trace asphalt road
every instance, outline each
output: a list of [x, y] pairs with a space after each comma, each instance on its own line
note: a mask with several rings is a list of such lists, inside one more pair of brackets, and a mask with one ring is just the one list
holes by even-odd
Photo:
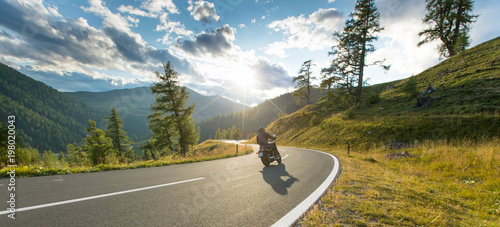
[[289, 225], [322, 194], [334, 178], [339, 164], [332, 155], [299, 148], [279, 147], [283, 160], [282, 164], [273, 163], [268, 167], [264, 167], [255, 153], [249, 155], [220, 160], [160, 167], [129, 170], [24, 178], [16, 178], [15, 204], [16, 208], [15, 221], [8, 217], [7, 209], [9, 202], [8, 179], [0, 179], [0, 226], [190, 226], [254, 226]]

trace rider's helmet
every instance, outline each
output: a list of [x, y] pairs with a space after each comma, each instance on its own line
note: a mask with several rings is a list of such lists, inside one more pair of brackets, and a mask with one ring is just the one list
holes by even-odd
[[259, 134], [261, 132], [265, 132], [265, 130], [261, 125], [258, 129]]

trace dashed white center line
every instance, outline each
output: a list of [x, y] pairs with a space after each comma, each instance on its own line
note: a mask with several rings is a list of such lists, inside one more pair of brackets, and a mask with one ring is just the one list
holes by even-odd
[[[117, 195], [140, 191], [146, 190], [163, 187], [179, 184], [191, 182], [205, 179], [204, 177], [200, 177], [200, 178], [191, 179], [158, 185], [134, 189], [110, 193], [99, 195], [75, 199], [63, 201], [39, 205], [27, 207], [16, 209], [16, 212], [18, 212], [37, 209], [43, 208], [60, 205], [78, 202], [95, 199], [107, 197]], [[0, 215], [2, 215], [10, 213], [10, 211], [6, 210], [8, 211], [2, 211], [1, 210]]]

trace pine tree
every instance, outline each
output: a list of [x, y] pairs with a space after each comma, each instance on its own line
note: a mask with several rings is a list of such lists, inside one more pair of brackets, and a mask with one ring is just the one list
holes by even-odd
[[50, 168], [55, 167], [57, 164], [58, 159], [56, 154], [54, 153], [50, 150], [46, 151], [44, 151], [43, 156], [43, 162], [45, 166], [45, 167]]
[[195, 128], [192, 117], [194, 111], [195, 105], [185, 107], [188, 99], [189, 94], [184, 87], [179, 86], [178, 75], [169, 61], [167, 64], [163, 64], [164, 75], [156, 71], [156, 76], [159, 81], [150, 87], [151, 91], [156, 95], [156, 100], [150, 109], [154, 112], [148, 118], [150, 123], [149, 126], [153, 133], [152, 142], [154, 147], [161, 150], [167, 148], [173, 151], [178, 151], [184, 155], [189, 149], [189, 147], [194, 145], [198, 142], [199, 136], [199, 129]]
[[105, 132], [97, 127], [95, 122], [89, 119], [89, 128], [85, 129], [90, 134], [84, 139], [84, 143], [83, 150], [85, 152], [90, 156], [90, 160], [94, 165], [101, 164], [106, 162], [106, 157], [110, 153], [114, 153], [113, 146], [111, 138], [105, 136]]
[[292, 93], [292, 97], [293, 95], [296, 99], [297, 97], [297, 102], [299, 105], [302, 99], [306, 99], [307, 101], [307, 105], [311, 104], [310, 103], [310, 95], [311, 83], [311, 79], [315, 79], [316, 78], [311, 76], [312, 72], [311, 67], [315, 64], [311, 64], [312, 60], [309, 60], [304, 62], [299, 71], [299, 75], [293, 78], [293, 83], [297, 82], [297, 87], [296, 85], [297, 90]]
[[0, 121], [0, 166], [6, 166], [9, 164], [8, 161], [8, 130], [7, 126], [2, 123], [1, 118]]
[[[368, 53], [376, 51], [374, 47], [371, 43], [379, 38], [375, 34], [383, 30], [379, 23], [380, 18], [380, 14], [377, 9], [374, 0], [357, 0], [354, 12], [350, 14], [350, 19], [346, 21], [343, 31], [334, 33], [334, 38], [338, 44], [332, 47], [332, 51], [328, 53], [335, 58], [331, 61], [330, 67], [322, 70], [323, 76], [322, 86], [326, 86], [331, 87], [332, 83], [336, 83], [342, 88], [346, 90], [351, 95], [355, 97], [355, 105], [360, 103], [362, 96], [362, 88], [365, 83], [364, 76], [364, 68], [368, 65], [365, 60]], [[375, 61], [372, 65], [380, 64], [384, 61]], [[382, 66], [388, 71], [389, 66]]]
[[220, 128], [218, 128], [215, 135], [215, 140], [220, 140], [221, 138], [222, 137]]
[[225, 129], [223, 129], [221, 133], [221, 139], [228, 139], [228, 131]]
[[59, 160], [58, 160], [60, 167], [64, 168], [68, 167], [68, 162], [67, 164], [66, 158], [64, 152], [59, 152]]
[[430, 26], [430, 27], [419, 33], [419, 36], [424, 36], [424, 39], [416, 45], [419, 46], [439, 39], [442, 43], [439, 47], [440, 55], [444, 57], [450, 57], [465, 50], [470, 44], [470, 38], [468, 33], [470, 28], [470, 24], [474, 22], [478, 15], [471, 15], [473, 8], [473, 0], [426, 0], [427, 4], [427, 13], [423, 19], [423, 23]]
[[131, 143], [128, 138], [125, 131], [122, 130], [123, 125], [123, 121], [119, 117], [119, 115], [115, 107], [113, 107], [111, 113], [105, 119], [109, 121], [106, 124], [106, 129], [105, 131], [106, 135], [112, 139], [113, 148], [118, 151], [117, 157], [122, 157], [127, 156], [127, 158], [132, 158], [134, 157], [129, 157], [131, 152], [130, 151], [130, 145]]
[[154, 150], [151, 143], [148, 141], [146, 144], [142, 145], [142, 160], [146, 161], [147, 160], [152, 160], [150, 159], [158, 160], [159, 156], [158, 152], [154, 151]]
[[228, 128], [228, 139], [234, 139], [235, 137], [236, 129], [236, 125], [233, 124], [231, 128]]
[[240, 140], [242, 136], [241, 133], [241, 129], [239, 128], [237, 128], [234, 133], [233, 135], [233, 139], [236, 140]]
[[253, 133], [248, 134], [247, 139], [248, 140], [253, 139], [251, 138], [256, 137], [256, 133], [255, 132], [251, 132]]
[[85, 154], [82, 150], [82, 148], [77, 146], [76, 143], [72, 143], [67, 145], [67, 151], [68, 161], [70, 166], [82, 166], [87, 164], [86, 161], [87, 158]]

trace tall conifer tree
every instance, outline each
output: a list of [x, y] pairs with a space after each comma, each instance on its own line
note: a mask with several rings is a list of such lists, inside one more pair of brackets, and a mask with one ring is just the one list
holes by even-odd
[[[357, 0], [354, 11], [350, 15], [350, 19], [346, 21], [343, 31], [334, 33], [334, 38], [337, 42], [337, 45], [332, 47], [332, 51], [328, 53], [334, 57], [329, 68], [322, 69], [323, 77], [323, 85], [331, 86], [334, 81], [343, 88], [347, 89], [349, 94], [354, 96], [356, 105], [360, 103], [362, 96], [362, 88], [365, 83], [364, 72], [365, 65], [367, 67], [366, 58], [367, 54], [376, 51], [372, 43], [379, 38], [375, 35], [384, 29], [379, 25], [380, 15], [377, 9], [374, 0]], [[372, 65], [380, 64], [384, 61], [375, 61]], [[388, 71], [389, 66], [382, 66]]]
[[89, 155], [92, 164], [100, 164], [106, 162], [106, 156], [113, 153], [113, 147], [112, 143], [111, 138], [105, 136], [105, 132], [102, 130], [96, 127], [96, 123], [92, 120], [88, 120], [89, 122], [89, 127], [85, 130], [90, 133], [84, 140], [83, 151]]
[[442, 43], [439, 47], [440, 55], [444, 57], [450, 57], [465, 50], [466, 47], [470, 45], [469, 30], [471, 22], [472, 24], [478, 16], [471, 14], [473, 7], [473, 0], [426, 0], [427, 4], [427, 13], [422, 21], [430, 27], [419, 33], [419, 36], [423, 36], [425, 38], [417, 44], [419, 46], [439, 39]]
[[300, 103], [302, 99], [306, 99], [308, 106], [310, 103], [310, 97], [311, 79], [315, 79], [316, 78], [311, 76], [312, 72], [311, 67], [315, 64], [312, 64], [312, 60], [309, 60], [304, 62], [299, 71], [299, 75], [293, 78], [293, 83], [297, 82], [297, 87], [296, 85], [297, 90], [292, 93], [292, 97], [293, 95], [297, 99], [297, 103], [301, 104]]
[[123, 125], [123, 121], [119, 118], [119, 115], [115, 107], [113, 107], [111, 113], [105, 119], [109, 120], [106, 124], [106, 135], [112, 139], [113, 147], [115, 149], [118, 151], [118, 157], [122, 157], [122, 155], [126, 155], [129, 153], [130, 147], [128, 144], [130, 144], [130, 142], [127, 135], [126, 136], [126, 132], [122, 130]]
[[153, 147], [161, 150], [167, 148], [172, 151], [179, 151], [182, 155], [188, 151], [190, 146], [195, 145], [199, 139], [199, 129], [195, 128], [192, 117], [195, 107], [194, 103], [186, 108], [189, 93], [188, 93], [185, 87], [180, 87], [178, 79], [178, 74], [173, 68], [170, 62], [166, 62], [168, 63], [163, 65], [164, 74], [156, 73], [158, 82], [150, 87], [151, 91], [156, 95], [156, 100], [150, 109], [154, 112], [148, 116], [149, 122], [149, 126], [153, 133], [152, 141]]
[[218, 140], [223, 139], [220, 137], [222, 137], [220, 128], [218, 128], [215, 135], [215, 139]]

